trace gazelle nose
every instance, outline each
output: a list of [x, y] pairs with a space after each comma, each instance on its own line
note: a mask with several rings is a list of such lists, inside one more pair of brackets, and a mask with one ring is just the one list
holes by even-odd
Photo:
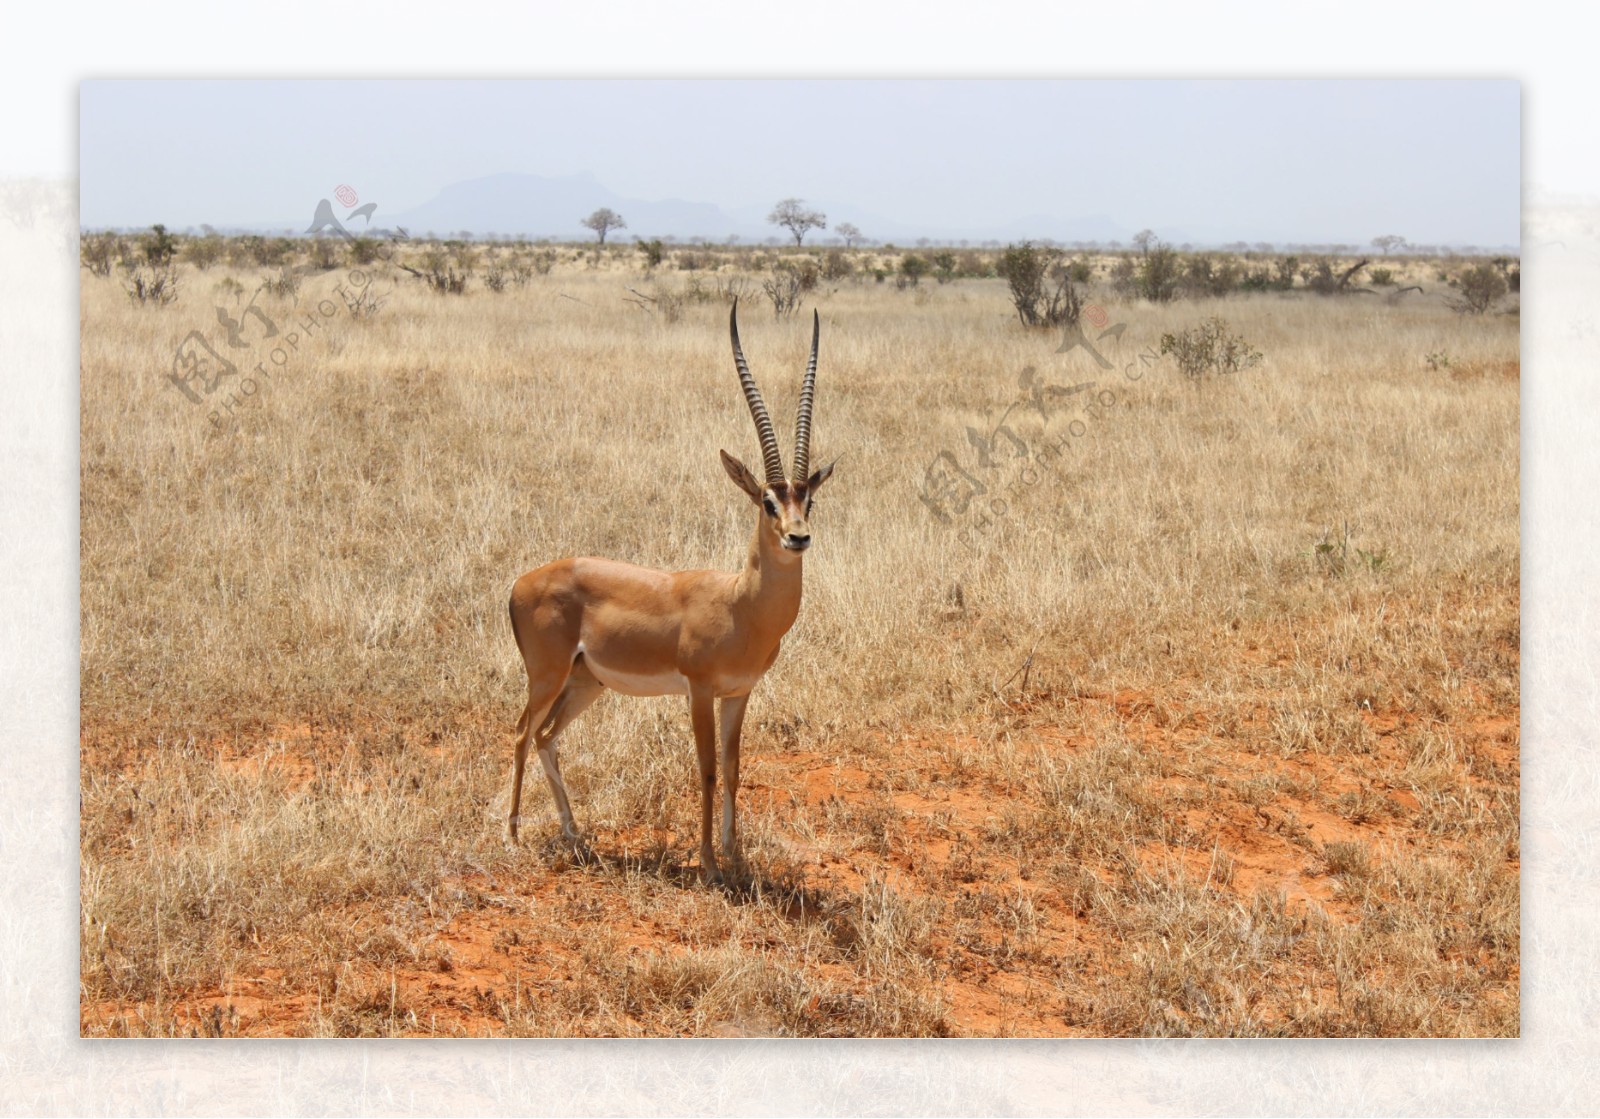
[[785, 546], [792, 550], [800, 551], [808, 547], [810, 542], [810, 534], [791, 534], [785, 534], [784, 541]]

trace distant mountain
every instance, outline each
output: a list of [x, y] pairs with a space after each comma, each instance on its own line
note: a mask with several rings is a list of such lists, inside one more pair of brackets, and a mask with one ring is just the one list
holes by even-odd
[[593, 235], [579, 223], [598, 208], [609, 207], [623, 216], [628, 226], [621, 236], [631, 233], [646, 238], [665, 236], [686, 237], [701, 235], [720, 239], [735, 231], [733, 222], [714, 204], [677, 200], [647, 201], [619, 196], [589, 174], [552, 178], [527, 174], [505, 173], [451, 185], [425, 204], [403, 213], [389, 215], [386, 222], [406, 228], [414, 237], [431, 231], [441, 236], [465, 230], [477, 236], [492, 234], [577, 240]]
[[[611, 235], [613, 239], [671, 237], [683, 240], [700, 237], [717, 242], [734, 236], [747, 243], [758, 243], [774, 237], [787, 241], [787, 233], [765, 222], [772, 203], [726, 209], [710, 203], [674, 199], [648, 200], [619, 196], [589, 173], [559, 177], [504, 173], [451, 185], [425, 204], [404, 212], [387, 214], [382, 224], [403, 227], [415, 237], [432, 232], [442, 237], [465, 230], [479, 237], [490, 234], [575, 240], [593, 236], [579, 223], [599, 207], [609, 207], [623, 216], [628, 227]], [[1041, 214], [1000, 225], [967, 228], [920, 226], [828, 200], [808, 199], [808, 204], [828, 214], [829, 230], [812, 233], [811, 243], [825, 242], [840, 223], [851, 222], [873, 241], [909, 245], [923, 238], [942, 243], [1049, 238], [1062, 242], [1127, 240], [1133, 232], [1104, 215], [1067, 219]]]

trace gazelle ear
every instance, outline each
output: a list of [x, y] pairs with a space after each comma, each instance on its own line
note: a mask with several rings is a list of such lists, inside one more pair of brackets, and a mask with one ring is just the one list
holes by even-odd
[[832, 474], [837, 463], [835, 460], [811, 474], [807, 482], [808, 493], [814, 494]]
[[733, 481], [758, 505], [762, 502], [763, 488], [750, 471], [743, 463], [723, 450], [718, 450], [723, 467]]

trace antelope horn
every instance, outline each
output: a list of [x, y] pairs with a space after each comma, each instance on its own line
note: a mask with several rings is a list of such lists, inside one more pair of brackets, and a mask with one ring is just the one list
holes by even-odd
[[815, 375], [818, 353], [818, 345], [820, 330], [820, 316], [814, 308], [814, 329], [809, 361], [801, 390], [797, 412], [796, 427], [796, 448], [793, 456], [795, 481], [802, 484], [807, 480], [809, 471], [809, 455], [811, 440], [811, 422]]
[[749, 370], [741, 349], [737, 327], [737, 301], [735, 298], [730, 316], [730, 331], [734, 358], [743, 391], [756, 426], [762, 449], [767, 484], [771, 485], [784, 481], [784, 470], [772, 422], [756, 383]]

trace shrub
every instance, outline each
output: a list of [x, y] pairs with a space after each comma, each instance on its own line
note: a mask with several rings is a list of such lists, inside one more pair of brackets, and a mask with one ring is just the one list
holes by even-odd
[[146, 263], [157, 269], [165, 268], [170, 265], [177, 251], [178, 243], [176, 238], [166, 230], [165, 226], [159, 223], [152, 226], [150, 232], [143, 237], [141, 247]]
[[849, 277], [855, 271], [855, 266], [848, 254], [837, 249], [833, 249], [826, 254], [822, 268], [822, 277], [829, 282], [837, 282]]
[[307, 248], [308, 263], [318, 271], [330, 271], [339, 266], [341, 243], [330, 237], [317, 237], [310, 241]]
[[1229, 374], [1260, 364], [1264, 356], [1240, 336], [1229, 335], [1226, 320], [1214, 316], [1198, 325], [1175, 334], [1163, 334], [1159, 350], [1160, 354], [1173, 356], [1181, 372], [1196, 383], [1208, 373], [1216, 375]]
[[1144, 298], [1152, 302], [1161, 303], [1171, 301], [1177, 293], [1180, 277], [1180, 259], [1178, 253], [1167, 245], [1157, 244], [1146, 252], [1140, 260], [1136, 274], [1137, 291]]
[[1271, 290], [1274, 286], [1274, 282], [1271, 272], [1265, 268], [1247, 270], [1241, 278], [1238, 286], [1241, 291], [1256, 292]]
[[1300, 260], [1298, 256], [1289, 255], [1277, 260], [1275, 267], [1275, 274], [1272, 285], [1275, 290], [1286, 291], [1293, 289], [1295, 279], [1300, 269]]
[[184, 247], [184, 258], [200, 270], [204, 271], [223, 257], [225, 247], [222, 237], [213, 231], [191, 240]]
[[427, 250], [421, 258], [421, 270], [401, 263], [401, 268], [422, 280], [437, 294], [463, 294], [471, 273], [464, 270], [458, 272], [455, 265], [460, 263], [463, 254], [451, 254], [444, 248], [434, 247]]
[[1362, 260], [1338, 273], [1334, 273], [1334, 263], [1331, 258], [1324, 256], [1318, 258], [1305, 268], [1302, 274], [1308, 290], [1320, 295], [1335, 295], [1347, 292], [1351, 281], [1359, 271], [1366, 267], [1369, 261]]
[[178, 287], [176, 272], [170, 263], [156, 267], [137, 266], [130, 267], [124, 266], [127, 274], [123, 286], [131, 299], [141, 305], [163, 306], [177, 301]]
[[929, 271], [929, 262], [916, 254], [908, 254], [901, 259], [899, 269], [901, 276], [905, 282], [911, 286], [917, 286], [920, 282], [921, 277]]
[[102, 277], [110, 276], [112, 270], [125, 256], [126, 246], [121, 237], [113, 233], [104, 232], [87, 235], [80, 240], [80, 263], [94, 275]]
[[776, 317], [781, 318], [792, 314], [798, 305], [803, 288], [800, 270], [790, 263], [782, 262], [773, 267], [767, 279], [763, 281], [762, 289], [772, 303]]
[[650, 270], [659, 266], [662, 261], [664, 248], [661, 240], [657, 238], [649, 241], [642, 240], [638, 241], [636, 246], [639, 251], [645, 255], [646, 261], [646, 269]]
[[265, 280], [262, 286], [269, 294], [280, 298], [293, 299], [297, 296], [301, 283], [301, 275], [297, 269], [284, 264], [280, 269], [278, 276]]
[[1458, 312], [1465, 314], [1482, 314], [1490, 310], [1509, 290], [1508, 280], [1492, 263], [1484, 262], [1466, 269], [1448, 282], [1460, 294], [1448, 300], [1449, 305]]
[[1223, 297], [1240, 286], [1243, 269], [1233, 258], [1218, 258], [1208, 254], [1198, 254], [1189, 259], [1184, 269], [1182, 284], [1185, 294], [1191, 297]]
[[949, 283], [955, 277], [957, 268], [957, 258], [954, 252], [946, 250], [931, 255], [937, 281], [941, 284]]
[[1392, 269], [1386, 268], [1374, 268], [1371, 273], [1371, 281], [1372, 285], [1381, 287], [1388, 286], [1392, 286], [1395, 282]]
[[379, 259], [381, 252], [380, 242], [373, 238], [363, 237], [355, 237], [348, 243], [347, 250], [351, 263], [358, 266], [368, 265]]
[[1111, 268], [1109, 276], [1112, 288], [1119, 296], [1132, 297], [1138, 289], [1135, 260], [1126, 256], [1119, 256]]
[[996, 264], [996, 273], [1007, 281], [1012, 301], [1023, 325], [1029, 327], [1056, 327], [1076, 323], [1081, 306], [1081, 298], [1074, 284], [1072, 266], [1060, 263], [1058, 253], [1025, 241], [1006, 246]]

